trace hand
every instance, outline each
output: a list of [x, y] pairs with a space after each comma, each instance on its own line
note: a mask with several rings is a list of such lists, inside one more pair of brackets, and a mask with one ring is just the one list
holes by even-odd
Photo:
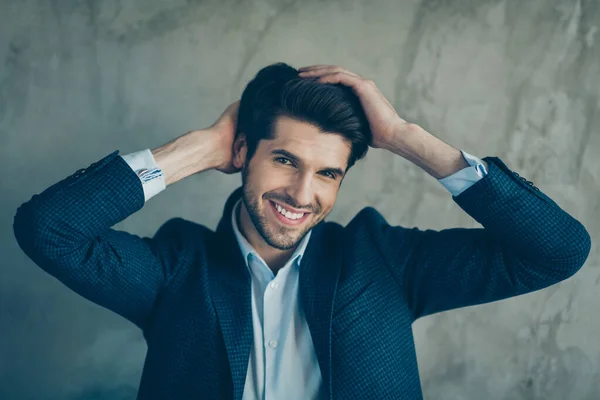
[[211, 134], [215, 140], [215, 151], [218, 156], [219, 163], [216, 169], [227, 174], [232, 174], [237, 172], [241, 169], [235, 167], [232, 162], [233, 158], [233, 145], [235, 138], [237, 127], [238, 114], [240, 101], [238, 100], [228, 106], [226, 110], [221, 115], [217, 121], [207, 129]]
[[351, 72], [334, 65], [315, 65], [299, 68], [299, 77], [314, 78], [318, 78], [317, 82], [335, 84], [340, 83], [350, 87], [359, 98], [369, 123], [372, 133], [372, 138], [371, 147], [378, 148], [387, 148], [397, 137], [409, 129], [412, 125], [400, 117], [391, 104], [380, 91], [372, 80], [367, 80]]

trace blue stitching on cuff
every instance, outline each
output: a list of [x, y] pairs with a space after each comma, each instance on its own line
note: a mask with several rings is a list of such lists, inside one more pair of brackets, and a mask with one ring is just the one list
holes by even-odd
[[145, 168], [140, 169], [136, 170], [136, 173], [142, 182], [142, 183], [146, 183], [152, 180], [160, 177], [164, 175], [163, 174], [162, 170], [158, 168], [154, 168], [149, 170]]

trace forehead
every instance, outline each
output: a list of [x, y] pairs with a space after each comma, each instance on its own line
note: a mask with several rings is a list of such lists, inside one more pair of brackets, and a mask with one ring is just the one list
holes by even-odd
[[337, 167], [345, 170], [348, 162], [351, 150], [351, 143], [340, 134], [322, 132], [319, 128], [311, 124], [305, 122], [301, 122], [285, 116], [278, 117], [274, 125], [274, 139], [264, 141], [267, 146], [267, 151], [277, 148], [284, 148], [297, 156], [306, 162], [312, 162], [325, 164], [330, 167]]

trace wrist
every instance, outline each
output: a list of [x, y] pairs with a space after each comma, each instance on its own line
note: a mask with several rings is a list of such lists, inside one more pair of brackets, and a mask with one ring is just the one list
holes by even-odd
[[425, 134], [429, 134], [425, 130], [416, 124], [412, 123], [408, 124], [399, 125], [395, 131], [396, 133], [384, 144], [380, 147], [395, 154], [404, 157], [410, 161], [414, 154], [418, 152], [418, 148], [423, 143]]
[[214, 151], [217, 145], [217, 139], [211, 131], [207, 130], [194, 130], [178, 137], [170, 142], [152, 150], [153, 155], [157, 164], [162, 171], [167, 185], [174, 183], [190, 175], [214, 168], [216, 168], [219, 164], [218, 154]]
[[459, 150], [444, 142], [416, 124], [409, 124], [411, 125], [397, 134], [392, 141], [386, 148], [396, 154], [399, 155], [418, 166], [438, 180], [451, 175], [464, 168], [469, 166]]

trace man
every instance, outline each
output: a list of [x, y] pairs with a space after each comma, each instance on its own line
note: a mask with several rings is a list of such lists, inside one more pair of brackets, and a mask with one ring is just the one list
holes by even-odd
[[[590, 252], [590, 238], [585, 228], [531, 183], [510, 170], [498, 157], [487, 157], [482, 160], [446, 144], [417, 125], [403, 120], [372, 82], [339, 67], [322, 65], [295, 69], [281, 62], [262, 69], [246, 88], [240, 101], [230, 105], [215, 124], [204, 130], [190, 132], [158, 148], [120, 156], [116, 151], [45, 190], [18, 208], [13, 228], [20, 247], [35, 263], [81, 295], [129, 319], [143, 330], [148, 346], [138, 399], [371, 399], [422, 399], [411, 325], [417, 318], [446, 310], [494, 301], [538, 290], [568, 278], [581, 268]], [[374, 208], [366, 207], [346, 226], [323, 221], [334, 205], [341, 182], [349, 168], [366, 153], [368, 146], [388, 150], [415, 163], [443, 184], [459, 206], [484, 226], [476, 229], [419, 230], [390, 225]], [[168, 221], [149, 239], [109, 228], [143, 207], [145, 201], [186, 176], [210, 169], [231, 173], [242, 171], [242, 187], [229, 196], [216, 232], [180, 217]]]

